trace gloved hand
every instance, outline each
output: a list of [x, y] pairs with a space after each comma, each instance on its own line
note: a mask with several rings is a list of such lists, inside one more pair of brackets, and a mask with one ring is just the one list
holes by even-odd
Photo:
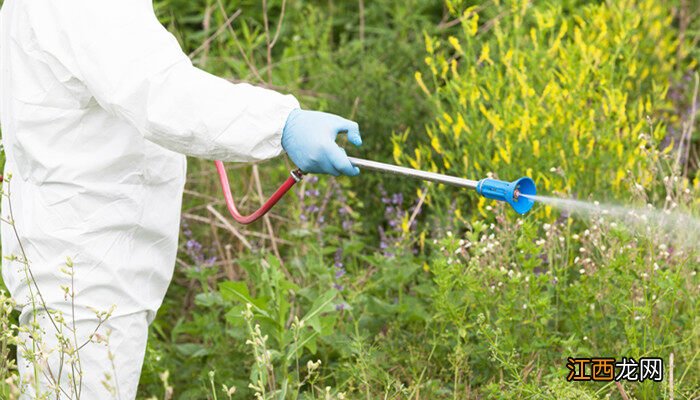
[[341, 174], [349, 176], [355, 176], [359, 174], [360, 170], [352, 165], [343, 149], [337, 145], [335, 141], [338, 133], [347, 132], [349, 142], [359, 147], [362, 143], [359, 128], [357, 123], [332, 114], [321, 112], [295, 109], [289, 115], [283, 130], [282, 141], [282, 146], [296, 166], [306, 173], [319, 173], [337, 176]]

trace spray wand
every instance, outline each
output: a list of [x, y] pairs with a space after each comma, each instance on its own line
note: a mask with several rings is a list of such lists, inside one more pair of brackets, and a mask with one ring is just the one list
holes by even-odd
[[[535, 182], [530, 177], [523, 177], [513, 182], [509, 182], [488, 178], [482, 179], [478, 181], [398, 166], [359, 158], [349, 157], [350, 162], [354, 165], [363, 169], [426, 181], [430, 181], [447, 185], [475, 190], [480, 195], [486, 198], [507, 202], [517, 213], [524, 214], [532, 208], [534, 201], [528, 197], [536, 194]], [[297, 183], [302, 180], [304, 173], [299, 169], [291, 171], [290, 176], [258, 210], [246, 216], [240, 214], [235, 205], [224, 165], [221, 161], [215, 161], [216, 167], [228, 210], [235, 221], [242, 224], [249, 224], [256, 221], [264, 215]]]

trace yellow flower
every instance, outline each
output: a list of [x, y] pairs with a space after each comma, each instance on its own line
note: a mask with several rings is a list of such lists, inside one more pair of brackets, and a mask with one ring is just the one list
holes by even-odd
[[536, 51], [539, 47], [539, 46], [537, 38], [537, 32], [535, 28], [531, 28], [530, 33], [530, 37], [532, 41], [533, 45]]
[[490, 57], [490, 48], [488, 43], [484, 43], [482, 47], [481, 54], [477, 62], [478, 63], [486, 62], [493, 66], [494, 62], [493, 61]]
[[415, 78], [419, 86], [426, 95], [431, 96], [431, 94], [430, 92], [423, 81], [422, 77], [422, 73], [417, 71], [415, 74]]
[[459, 78], [459, 74], [457, 68], [457, 61], [454, 59], [452, 59], [450, 63], [450, 67], [452, 74], [455, 79], [457, 79]]
[[426, 52], [431, 55], [434, 54], [434, 43], [432, 38], [426, 34], [424, 33], [425, 38]]
[[439, 140], [437, 136], [433, 136], [431, 139], [431, 145], [437, 154], [441, 155], [443, 152]]
[[485, 218], [487, 217], [487, 215], [485, 211], [486, 198], [484, 197], [479, 197], [478, 203], [477, 204], [477, 208], [480, 214]]
[[401, 148], [399, 144], [395, 142], [393, 146], [393, 157], [395, 162], [398, 163], [401, 155], [403, 153]]
[[463, 14], [463, 21], [465, 31], [469, 37], [474, 37], [478, 31], [478, 27], [479, 15], [472, 11], [477, 7], [469, 7]]
[[401, 227], [403, 232], [406, 233], [408, 233], [410, 227], [409, 226], [409, 216], [407, 213], [402, 219]]
[[508, 139], [506, 141], [506, 146], [505, 148], [500, 146], [498, 148], [499, 154], [500, 156], [506, 164], [510, 164], [511, 162], [511, 151], [512, 151], [510, 143]]
[[424, 60], [425, 64], [429, 67], [433, 75], [437, 75], [437, 69], [435, 65], [434, 61], [432, 57], [426, 57]]
[[498, 131], [502, 129], [504, 125], [503, 120], [496, 114], [486, 109], [483, 104], [479, 104], [479, 108], [481, 112], [493, 126], [494, 130]]
[[568, 30], [568, 24], [566, 20], [564, 20], [561, 25], [559, 33], [555, 39], [553, 44], [550, 48], [548, 52], [550, 56], [554, 55], [559, 49], [561, 42], [562, 39], [566, 34]]
[[586, 158], [590, 157], [593, 151], [595, 143], [595, 139], [591, 138], [588, 143], [587, 147]]
[[450, 43], [457, 53], [462, 54], [464, 54], [464, 52], [457, 38], [453, 36], [449, 36], [448, 41]]

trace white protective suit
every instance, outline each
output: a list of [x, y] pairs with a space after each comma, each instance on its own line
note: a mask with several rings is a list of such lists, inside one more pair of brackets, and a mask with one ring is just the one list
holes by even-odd
[[[48, 307], [71, 315], [71, 305], [60, 286], [71, 282], [60, 270], [69, 256], [74, 262], [76, 316], [81, 333], [97, 323], [91, 308], [104, 310], [117, 305], [110, 326], [116, 333], [128, 331], [130, 336], [111, 344], [122, 399], [134, 398], [148, 329], [163, 299], [174, 269], [187, 155], [229, 161], [252, 161], [272, 158], [281, 153], [281, 135], [289, 112], [300, 105], [294, 97], [245, 84], [233, 84], [194, 67], [171, 34], [157, 21], [150, 0], [5, 0], [0, 16], [0, 114], [6, 157], [5, 176], [12, 174], [10, 185], [13, 218], [33, 273]], [[16, 300], [24, 305], [22, 321], [27, 323], [31, 309], [23, 264], [3, 259], [2, 278]], [[95, 373], [110, 367], [106, 357], [95, 355], [90, 344], [84, 348], [83, 369]], [[10, 225], [2, 223], [2, 255], [22, 255]], [[95, 379], [84, 379], [82, 399], [107, 399], [111, 397]], [[2, 217], [9, 217], [7, 196], [2, 197]], [[44, 322], [47, 337], [54, 329]], [[21, 369], [28, 363], [19, 357]]]

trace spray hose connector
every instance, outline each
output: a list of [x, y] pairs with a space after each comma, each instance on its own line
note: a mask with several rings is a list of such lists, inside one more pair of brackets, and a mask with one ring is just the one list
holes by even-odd
[[477, 183], [476, 190], [479, 194], [486, 198], [507, 202], [518, 214], [524, 214], [530, 210], [534, 205], [534, 201], [527, 197], [536, 195], [536, 189], [534, 181], [528, 177], [524, 177], [512, 182], [507, 182], [489, 178], [483, 179]]

